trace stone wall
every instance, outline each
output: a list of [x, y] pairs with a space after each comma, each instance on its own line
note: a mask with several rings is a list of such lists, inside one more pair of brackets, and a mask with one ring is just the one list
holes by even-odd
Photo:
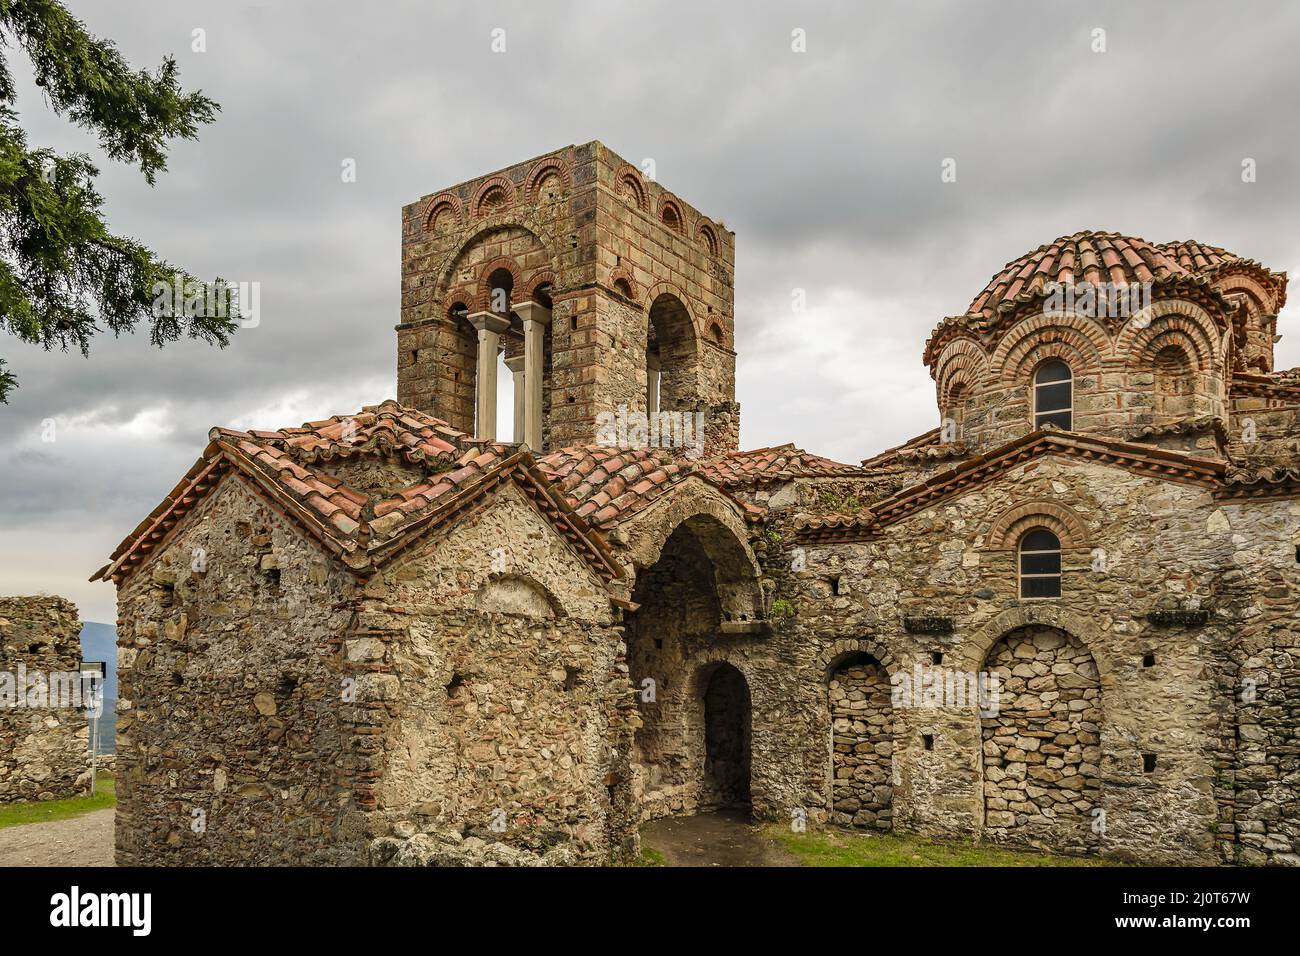
[[75, 605], [60, 597], [33, 596], [29, 597], [0, 597], [0, 802], [61, 799], [84, 794], [89, 784], [88, 718], [84, 709], [77, 708], [72, 683], [81, 663], [80, 623]]
[[[1224, 763], [1231, 765], [1237, 676], [1225, 648], [1235, 646], [1245, 625], [1260, 616], [1258, 578], [1240, 581], [1243, 594], [1225, 593], [1224, 581], [1246, 558], [1238, 541], [1257, 541], [1272, 561], [1294, 561], [1290, 540], [1296, 522], [1285, 503], [1222, 507], [1204, 489], [1137, 476], [1118, 468], [1044, 458], [890, 525], [879, 541], [808, 546], [804, 570], [793, 573], [785, 595], [796, 611], [767, 650], [774, 688], [755, 689], [756, 700], [774, 690], [788, 702], [774, 749], [788, 753], [769, 785], [769, 802], [785, 808], [807, 806], [815, 820], [830, 801], [832, 729], [824, 713], [827, 666], [844, 652], [863, 652], [882, 662], [891, 676], [949, 669], [965, 673], [989, 669], [988, 651], [1007, 634], [1030, 623], [1056, 628], [1076, 639], [1098, 663], [1102, 702], [1100, 778], [1105, 821], [1099, 852], [1135, 859], [1206, 863], [1233, 857], [1233, 801], [1242, 797], [1241, 783], [1224, 782]], [[931, 705], [895, 708], [893, 809], [895, 826], [925, 833], [971, 836], [985, 831], [983, 734], [976, 706]], [[1025, 501], [1068, 502], [1084, 531], [1080, 541], [1067, 542], [1062, 598], [1025, 602], [1018, 597], [1014, 550], [992, 546], [989, 533], [997, 517]], [[1280, 742], [1294, 732], [1282, 728], [1261, 736], [1259, 761], [1272, 766], [1251, 773], [1273, 797], [1260, 800], [1270, 831], [1286, 832], [1281, 788], [1287, 761]], [[1156, 626], [1145, 618], [1151, 609], [1209, 608], [1204, 626]], [[1272, 646], [1293, 639], [1293, 622], [1277, 607], [1259, 627]], [[909, 633], [903, 618], [926, 615], [951, 619], [950, 633]], [[1044, 845], [1077, 850], [1079, 841], [1048, 837]], [[1106, 551], [1106, 571], [1093, 570], [1096, 548]]]
[[986, 837], [992, 840], [1081, 853], [1096, 848], [1101, 825], [1093, 812], [1101, 808], [1101, 724], [1104, 713], [1098, 671], [1089, 651], [1074, 637], [1053, 628], [1031, 626], [1015, 631], [998, 641], [987, 657], [986, 669], [1000, 680], [997, 711], [982, 719]]
[[563, 845], [567, 862], [619, 860], [635, 852], [636, 836], [625, 801], [630, 695], [620, 628], [615, 625], [603, 584], [512, 484], [501, 489], [491, 506], [444, 537], [430, 541], [371, 584], [401, 628], [393, 643], [372, 658], [387, 676], [390, 720], [383, 726], [384, 775], [377, 793], [376, 812], [392, 832], [455, 833], [541, 855]]
[[892, 826], [892, 756], [894, 741], [890, 684], [886, 671], [867, 655], [854, 655], [833, 672], [829, 681], [829, 696], [832, 727], [833, 786], [830, 821], [840, 825], [890, 830]]
[[118, 865], [361, 863], [365, 858], [364, 839], [348, 831], [348, 816], [356, 813], [353, 782], [357, 758], [343, 710], [340, 640], [353, 618], [358, 582], [304, 539], [298, 528], [266, 507], [238, 478], [230, 477], [183, 520], [165, 548], [134, 572], [119, 589], [119, 692], [116, 842]]

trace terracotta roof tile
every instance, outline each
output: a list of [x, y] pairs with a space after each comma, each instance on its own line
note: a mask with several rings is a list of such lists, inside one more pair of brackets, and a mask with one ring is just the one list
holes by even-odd
[[860, 466], [841, 463], [797, 449], [792, 443], [780, 446], [729, 453], [705, 463], [703, 473], [724, 487], [748, 483], [787, 480], [803, 477], [849, 476], [861, 474]]

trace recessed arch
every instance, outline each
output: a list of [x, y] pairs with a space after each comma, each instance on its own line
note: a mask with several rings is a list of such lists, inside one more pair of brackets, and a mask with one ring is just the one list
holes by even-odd
[[697, 237], [704, 245], [710, 255], [718, 256], [719, 250], [719, 245], [717, 233], [711, 223], [706, 221], [701, 221], [697, 227], [696, 233]]
[[477, 218], [502, 212], [515, 204], [515, 188], [509, 179], [502, 176], [494, 176], [482, 183], [475, 194], [472, 206], [472, 217]]
[[1085, 522], [1068, 506], [1054, 501], [1034, 500], [1021, 503], [1008, 508], [992, 519], [985, 537], [985, 550], [1013, 550], [1022, 536], [1030, 527], [1041, 526], [1048, 528], [1060, 539], [1061, 547], [1067, 550], [1091, 547]]
[[546, 619], [564, 616], [563, 605], [547, 588], [531, 577], [523, 575], [492, 576], [481, 585], [475, 595], [474, 602], [476, 609], [489, 613], [503, 613], [533, 618]]
[[616, 172], [614, 181], [616, 192], [626, 198], [637, 208], [643, 212], [648, 212], [649, 208], [648, 196], [641, 172], [629, 164], [625, 164]]
[[684, 214], [680, 206], [675, 200], [665, 199], [660, 203], [659, 217], [661, 222], [674, 232], [681, 233], [686, 232], [686, 223]]
[[429, 204], [428, 211], [425, 217], [425, 231], [438, 235], [446, 235], [459, 229], [463, 223], [463, 212], [460, 202], [453, 194], [445, 193], [434, 197]]
[[534, 204], [553, 202], [561, 199], [568, 186], [568, 173], [564, 162], [556, 157], [539, 161], [533, 168], [528, 177], [525, 194], [530, 202]]
[[990, 374], [996, 381], [1026, 383], [1035, 367], [1048, 358], [1062, 358], [1070, 364], [1076, 376], [1097, 373], [1111, 350], [1110, 336], [1103, 326], [1095, 320], [1077, 315], [1056, 317], [1038, 315], [1022, 320], [1006, 332], [995, 349], [989, 363]]
[[647, 388], [653, 390], [654, 383], [649, 373], [652, 368], [658, 368], [657, 395], [652, 392], [647, 398], [647, 407], [659, 411], [693, 413], [701, 408], [700, 349], [696, 325], [683, 299], [675, 291], [665, 290], [656, 292], [662, 285], [652, 291], [647, 316], [646, 348]]

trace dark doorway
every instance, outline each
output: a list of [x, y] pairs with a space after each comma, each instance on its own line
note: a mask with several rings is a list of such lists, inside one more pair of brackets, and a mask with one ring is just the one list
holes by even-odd
[[704, 675], [704, 713], [705, 735], [704, 788], [701, 804], [714, 808], [749, 809], [751, 804], [750, 783], [751, 741], [751, 704], [749, 690], [744, 677], [735, 667], [728, 664], [720, 664]]

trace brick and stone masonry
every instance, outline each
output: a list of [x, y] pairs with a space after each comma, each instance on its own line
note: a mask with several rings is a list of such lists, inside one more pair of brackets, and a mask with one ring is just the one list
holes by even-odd
[[[0, 802], [62, 799], [85, 794], [89, 783], [90, 765], [87, 712], [75, 706], [59, 706], [58, 684], [69, 692], [68, 681], [79, 672], [81, 659], [80, 624], [75, 605], [60, 597], [32, 596], [28, 597], [0, 597], [0, 681], [6, 684], [0, 692]], [[17, 697], [26, 690], [27, 699], [20, 704]], [[62, 700], [76, 702], [69, 694]]]
[[[642, 820], [737, 806], [762, 819], [925, 834], [1150, 863], [1300, 865], [1300, 628], [1300, 372], [1273, 370], [1272, 348], [1287, 277], [1214, 246], [1087, 232], [1064, 237], [1008, 262], [964, 312], [941, 321], [923, 351], [936, 385], [937, 428], [855, 465], [835, 462], [790, 445], [738, 451], [732, 275], [736, 237], [599, 143], [571, 146], [429, 195], [404, 208], [397, 400], [275, 432], [215, 429], [196, 464], [96, 575], [119, 588], [118, 860], [122, 864], [368, 863], [373, 865], [610, 863], [634, 859]], [[623, 433], [596, 438], [601, 414], [701, 411], [706, 421], [702, 456]], [[1148, 306], [1138, 316], [1052, 311], [1051, 283], [1142, 285]], [[516, 435], [495, 435], [495, 375], [502, 356], [516, 386]], [[997, 678], [991, 701], [973, 692], [980, 678]]]

